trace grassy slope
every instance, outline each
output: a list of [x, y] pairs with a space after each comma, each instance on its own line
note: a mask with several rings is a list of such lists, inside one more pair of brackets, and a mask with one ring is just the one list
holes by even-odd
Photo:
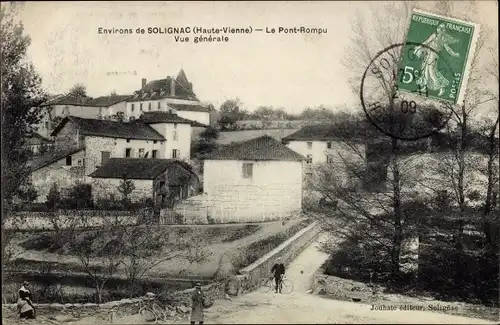
[[[290, 237], [290, 227], [295, 232], [303, 228], [305, 224], [298, 226], [299, 220], [290, 220], [284, 225], [280, 222], [261, 223], [257, 226], [231, 225], [216, 227], [178, 227], [172, 228], [157, 226], [156, 231], [176, 230], [183, 233], [183, 235], [198, 241], [212, 253], [206, 262], [199, 264], [195, 263], [191, 264], [183, 259], [176, 259], [167, 261], [152, 269], [150, 274], [158, 277], [165, 276], [189, 278], [193, 277], [212, 278], [217, 270], [222, 256], [235, 250], [240, 251], [249, 245], [261, 241], [281, 242], [287, 238], [281, 234], [285, 233]], [[56, 270], [68, 272], [81, 272], [80, 263], [76, 257], [43, 250], [34, 250], [34, 248], [40, 248], [46, 239], [38, 239], [44, 236], [40, 234], [25, 234], [19, 240], [17, 257], [26, 260], [16, 264], [16, 269], [39, 269], [42, 262], [52, 262]], [[275, 245], [265, 244], [252, 254], [258, 257], [272, 249]], [[169, 246], [166, 242], [164, 247]]]

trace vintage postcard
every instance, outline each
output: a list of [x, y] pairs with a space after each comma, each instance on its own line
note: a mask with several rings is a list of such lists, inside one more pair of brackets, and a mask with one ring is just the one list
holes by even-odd
[[498, 3], [494, 1], [169, 1], [33, 2], [1, 2], [2, 214], [2, 324], [376, 324], [497, 324], [499, 320], [499, 130]]

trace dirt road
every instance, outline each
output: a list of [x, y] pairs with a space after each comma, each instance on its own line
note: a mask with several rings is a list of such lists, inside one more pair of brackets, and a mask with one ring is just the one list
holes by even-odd
[[[301, 253], [289, 267], [287, 273], [288, 278], [294, 285], [294, 291], [289, 294], [276, 294], [272, 292], [267, 292], [264, 288], [232, 299], [232, 301], [224, 300], [216, 301], [213, 307], [207, 310], [205, 316], [205, 324], [215, 324], [262, 323], [267, 324], [290, 323], [352, 323], [409, 324], [413, 323], [424, 324], [495, 324], [482, 319], [469, 318], [428, 311], [373, 311], [371, 305], [359, 303], [332, 300], [309, 294], [313, 274], [325, 260], [327, 256], [317, 250], [317, 244], [313, 243]], [[127, 324], [138, 324], [144, 321], [137, 315], [114, 319], [114, 323]], [[99, 323], [94, 320], [80, 320], [77, 324]], [[186, 323], [188, 318], [176, 323]]]

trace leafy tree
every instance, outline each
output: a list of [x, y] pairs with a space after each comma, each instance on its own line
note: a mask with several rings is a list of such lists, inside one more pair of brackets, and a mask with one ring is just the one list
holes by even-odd
[[51, 187], [47, 196], [46, 204], [49, 209], [52, 210], [56, 210], [61, 202], [61, 196], [60, 191], [58, 185], [54, 182]]
[[87, 97], [87, 95], [86, 86], [80, 83], [77, 83], [72, 87], [68, 93], [69, 96], [76, 98], [83, 99]]
[[[13, 20], [19, 9], [19, 4], [9, 4], [0, 8], [1, 34], [2, 85], [1, 92], [2, 126], [2, 184], [4, 203], [4, 208], [7, 212], [14, 201], [29, 199], [32, 192], [30, 182], [30, 170], [26, 165], [31, 156], [30, 150], [24, 149], [25, 143], [25, 134], [40, 121], [41, 115], [39, 105], [44, 102], [46, 97], [41, 87], [41, 80], [26, 55], [27, 49], [31, 42], [29, 37], [25, 35], [22, 23], [17, 23]], [[5, 212], [2, 216], [2, 221], [9, 214]]]
[[221, 105], [220, 109], [221, 113], [233, 113], [238, 114], [240, 110], [240, 107], [242, 104], [239, 98], [234, 98], [236, 99], [229, 99], [223, 102]]
[[131, 193], [135, 190], [135, 185], [133, 181], [128, 179], [124, 176], [120, 183], [118, 187], [118, 191], [122, 194], [122, 199], [125, 205], [130, 203], [130, 199], [129, 197]]

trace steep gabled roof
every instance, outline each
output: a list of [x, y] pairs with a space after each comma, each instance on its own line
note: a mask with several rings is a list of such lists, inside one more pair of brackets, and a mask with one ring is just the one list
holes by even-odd
[[184, 163], [174, 159], [122, 158], [111, 158], [106, 163], [88, 176], [95, 178], [136, 179], [152, 180], [154, 179], [166, 171], [168, 174], [169, 185], [180, 185], [185, 184], [185, 180], [197, 176]]
[[73, 122], [78, 129], [81, 135], [107, 137], [146, 140], [157, 140], [162, 141], [166, 139], [153, 128], [146, 124], [133, 122], [133, 123], [94, 119], [88, 119], [72, 116], [66, 116], [54, 130], [51, 135], [56, 136], [61, 129], [69, 122]]
[[181, 117], [176, 114], [166, 112], [156, 111], [150, 112], [144, 112], [138, 120], [137, 118], [134, 122], [142, 123], [146, 124], [165, 123], [170, 123], [189, 124], [194, 127], [206, 127], [208, 126], [193, 120], [186, 119]]
[[239, 143], [227, 145], [205, 156], [204, 158], [210, 160], [262, 160], [285, 161], [304, 161], [306, 158], [285, 146], [270, 136], [265, 135], [260, 137]]
[[113, 96], [102, 96], [91, 100], [87, 102], [86, 101], [86, 106], [104, 107], [108, 107], [115, 104], [126, 101], [127, 100], [133, 96], [129, 95], [115, 95]]
[[68, 147], [70, 148], [65, 148], [45, 153], [44, 155], [35, 158], [30, 162], [28, 164], [31, 170], [31, 171], [35, 171], [51, 164], [70, 155], [74, 154], [81, 151], [85, 149], [84, 147]]
[[[170, 76], [163, 79], [152, 80], [139, 90], [134, 93], [133, 97], [128, 100], [130, 102], [152, 100], [156, 100], [166, 98], [177, 98], [195, 101], [199, 101], [193, 91], [192, 84], [188, 80], [183, 70], [181, 68], [176, 79]], [[175, 94], [171, 93], [171, 83], [173, 82], [175, 86]]]

